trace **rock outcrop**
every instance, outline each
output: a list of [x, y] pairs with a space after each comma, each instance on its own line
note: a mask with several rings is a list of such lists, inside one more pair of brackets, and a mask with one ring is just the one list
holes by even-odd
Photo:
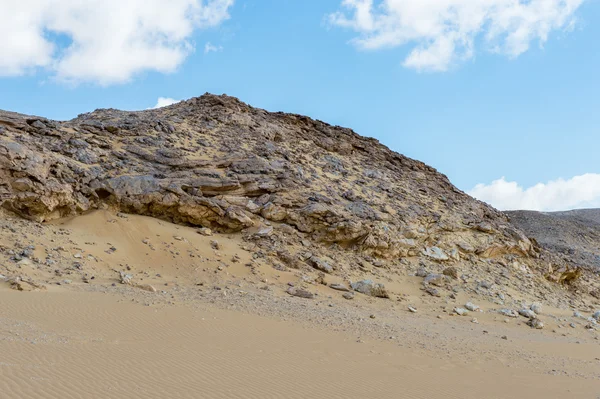
[[[207, 94], [169, 107], [138, 112], [104, 109], [81, 115], [71, 121], [63, 122], [0, 111], [0, 201], [4, 207], [26, 218], [41, 222], [108, 207], [124, 212], [152, 216], [219, 232], [240, 233], [289, 267], [314, 267], [325, 273], [344, 274], [346, 270], [374, 267], [416, 269], [420, 264], [437, 273], [454, 264], [462, 271], [483, 270], [496, 280], [514, 275], [543, 285], [539, 252], [523, 232], [512, 225], [504, 214], [470, 197], [452, 185], [446, 177], [427, 165], [392, 151], [374, 139], [360, 136], [349, 129], [330, 125], [304, 116], [269, 112], [249, 106], [232, 97]], [[300, 245], [313, 251], [306, 257], [294, 248]], [[330, 256], [330, 261], [322, 260], [316, 255]]]

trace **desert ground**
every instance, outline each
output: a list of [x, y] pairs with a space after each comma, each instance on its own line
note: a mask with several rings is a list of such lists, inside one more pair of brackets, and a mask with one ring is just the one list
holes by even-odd
[[[600, 344], [598, 331], [589, 324], [590, 311], [545, 306], [539, 311], [544, 329], [530, 328], [527, 317], [508, 317], [500, 313], [497, 299], [471, 296], [466, 290], [445, 298], [424, 293], [420, 277], [408, 274], [391, 277], [385, 282], [391, 298], [376, 298], [356, 293], [352, 299], [344, 299], [342, 291], [331, 289], [331, 283], [347, 283], [328, 275], [326, 281], [313, 281], [300, 270], [274, 268], [238, 235], [212, 234], [148, 217], [98, 210], [78, 217], [41, 224], [2, 214], [0, 284], [0, 398], [423, 398], [600, 398]], [[307, 286], [315, 296], [311, 299], [288, 295], [290, 286]], [[480, 307], [461, 317], [454, 310], [469, 302]], [[534, 302], [526, 293], [511, 293], [524, 304]]]

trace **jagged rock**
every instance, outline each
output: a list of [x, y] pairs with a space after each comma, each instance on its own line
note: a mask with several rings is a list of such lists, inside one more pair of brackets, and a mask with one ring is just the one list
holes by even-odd
[[532, 319], [537, 317], [536, 313], [530, 309], [520, 309], [518, 312], [521, 316]]
[[313, 256], [308, 260], [308, 261], [312, 267], [313, 267], [318, 270], [322, 271], [326, 273], [331, 273], [335, 270], [334, 269], [329, 263], [317, 257]]
[[120, 282], [121, 284], [130, 285], [132, 284], [133, 275], [129, 274], [124, 273], [126, 272], [120, 271], [119, 270]]
[[383, 284], [379, 283], [375, 283], [370, 280], [363, 280], [351, 284], [353, 290], [360, 293], [370, 296], [384, 298], [389, 298], [389, 295]]
[[343, 284], [333, 283], [329, 285], [329, 287], [335, 290], [348, 292], [351, 290]]
[[518, 313], [512, 309], [503, 308], [498, 311], [501, 314], [508, 317], [515, 318], [519, 316], [519, 313]]
[[299, 288], [295, 287], [289, 287], [286, 292], [290, 295], [307, 299], [312, 299], [316, 296], [314, 294], [304, 289]]
[[345, 299], [350, 300], [354, 298], [355, 294], [352, 292], [346, 292], [341, 296]]
[[531, 327], [535, 329], [543, 329], [544, 327], [544, 323], [539, 319], [535, 318], [531, 318], [528, 322], [527, 324]]
[[439, 261], [445, 261], [450, 259], [446, 253], [441, 249], [437, 247], [428, 247], [423, 250], [423, 255], [424, 255], [434, 260]]
[[457, 314], [461, 316], [467, 316], [469, 312], [470, 311], [464, 308], [455, 308], [454, 311]]
[[449, 279], [446, 275], [440, 274], [430, 274], [425, 277], [425, 278], [423, 282], [424, 285], [434, 285], [439, 287], [443, 287], [444, 286], [448, 283]]
[[454, 279], [458, 279], [459, 275], [458, 269], [454, 267], [447, 267], [449, 268], [445, 268], [442, 273], [443, 275], [448, 276]]

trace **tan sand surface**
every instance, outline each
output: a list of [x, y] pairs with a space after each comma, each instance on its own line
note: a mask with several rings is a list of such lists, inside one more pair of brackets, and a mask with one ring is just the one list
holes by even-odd
[[[425, 398], [600, 398], [600, 342], [596, 333], [582, 328], [583, 320], [574, 328], [565, 327], [570, 310], [549, 308], [545, 330], [530, 329], [522, 319], [507, 320], [491, 310], [499, 306], [480, 301], [483, 311], [467, 317], [450, 317], [454, 305], [422, 294], [415, 277], [401, 276], [386, 282], [395, 297], [383, 300], [359, 296], [351, 301], [342, 300], [340, 294], [321, 284], [310, 288], [320, 295], [312, 301], [285, 295], [286, 283], [299, 281], [301, 271], [279, 271], [259, 261], [248, 267], [252, 254], [237, 237], [224, 235], [202, 236], [193, 229], [139, 216], [119, 216], [103, 211], [41, 227], [14, 222], [15, 230], [1, 230], [0, 243], [5, 249], [20, 243], [36, 243], [35, 254], [43, 260], [45, 253], [61, 246], [59, 262], [51, 267], [34, 263], [6, 264], [3, 273], [30, 277], [47, 287], [38, 291], [20, 292], [0, 283], [0, 398]], [[152, 284], [158, 292], [148, 292], [134, 286], [119, 284], [117, 270], [132, 273], [136, 284]], [[407, 311], [408, 303], [420, 309], [416, 315]], [[212, 248], [212, 240], [219, 240], [219, 250]], [[459, 296], [457, 304], [470, 299]], [[85, 274], [88, 284], [80, 281]]]

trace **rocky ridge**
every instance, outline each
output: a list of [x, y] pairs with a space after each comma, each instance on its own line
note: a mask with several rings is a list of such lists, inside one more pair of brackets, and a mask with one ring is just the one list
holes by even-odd
[[514, 211], [506, 212], [512, 223], [525, 232], [544, 248], [555, 253], [569, 263], [594, 272], [600, 272], [600, 209], [581, 209], [572, 211], [556, 212]]
[[[360, 136], [352, 131], [295, 114], [273, 113], [251, 107], [230, 96], [206, 95], [157, 110], [130, 112], [107, 109], [94, 111], [64, 122], [0, 111], [0, 200], [4, 208], [34, 222], [43, 222], [105, 208], [127, 213], [145, 215], [225, 233], [238, 233], [255, 248], [254, 256], [271, 263], [275, 268], [305, 269], [320, 277], [331, 273], [354, 281], [362, 274], [382, 276], [413, 273], [426, 277], [424, 284], [437, 294], [468, 290], [494, 297], [510, 288], [525, 290], [546, 301], [561, 301], [565, 292], [564, 286], [548, 280], [547, 269], [559, 272], [567, 267], [565, 261], [534, 245], [522, 231], [512, 225], [504, 214], [464, 194], [433, 168], [392, 151], [374, 139]], [[594, 280], [585, 275], [570, 287], [569, 295], [583, 297], [596, 289]]]

